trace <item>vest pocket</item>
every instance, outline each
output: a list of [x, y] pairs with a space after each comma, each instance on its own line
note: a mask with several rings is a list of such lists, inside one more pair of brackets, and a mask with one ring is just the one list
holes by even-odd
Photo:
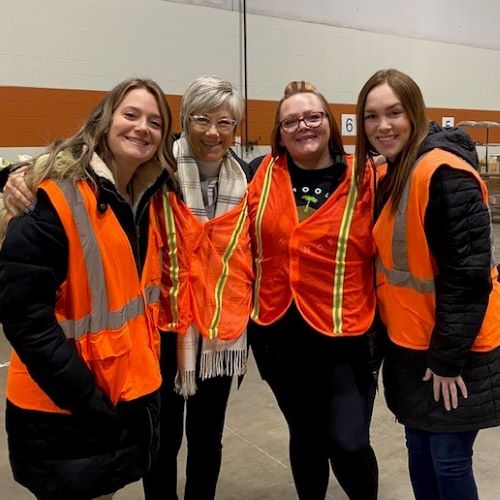
[[122, 397], [124, 392], [127, 392], [130, 385], [130, 376], [129, 355], [132, 345], [129, 330], [127, 326], [121, 329], [104, 331], [97, 334], [87, 334], [84, 342], [80, 344], [83, 348], [82, 354], [95, 376], [97, 386], [106, 393], [111, 401], [115, 405]]
[[87, 359], [92, 360], [103, 360], [109, 358], [122, 356], [130, 351], [132, 345], [129, 333], [128, 328], [123, 328], [118, 330], [108, 330], [95, 334], [87, 334], [84, 342], [86, 354]]

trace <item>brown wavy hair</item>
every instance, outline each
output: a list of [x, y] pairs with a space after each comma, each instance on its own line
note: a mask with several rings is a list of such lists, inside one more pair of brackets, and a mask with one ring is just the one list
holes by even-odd
[[424, 100], [420, 89], [414, 80], [406, 74], [395, 69], [382, 69], [372, 75], [364, 85], [359, 94], [357, 104], [357, 123], [356, 156], [359, 160], [366, 159], [371, 160], [378, 154], [370, 143], [366, 135], [364, 127], [364, 116], [367, 96], [371, 90], [380, 85], [387, 83], [399, 99], [410, 122], [411, 126], [410, 136], [399, 156], [397, 163], [384, 179], [384, 191], [390, 193], [393, 213], [397, 211], [408, 178], [416, 161], [419, 148], [428, 133], [428, 120]]
[[[88, 177], [87, 168], [94, 152], [98, 154], [116, 177], [116, 167], [113, 155], [107, 143], [106, 137], [111, 125], [113, 114], [128, 93], [135, 89], [144, 89], [154, 97], [158, 105], [163, 123], [163, 127], [160, 144], [151, 161], [156, 161], [172, 175], [175, 168], [175, 162], [172, 152], [171, 126], [172, 122], [170, 109], [163, 92], [159, 85], [151, 79], [126, 79], [111, 90], [88, 116], [77, 133], [68, 139], [57, 141], [50, 145], [44, 155], [42, 168], [28, 169], [26, 179], [28, 186], [33, 190], [45, 178], [53, 177], [74, 179]], [[57, 160], [61, 153], [69, 153], [66, 158], [71, 157], [72, 161], [58, 162]]]

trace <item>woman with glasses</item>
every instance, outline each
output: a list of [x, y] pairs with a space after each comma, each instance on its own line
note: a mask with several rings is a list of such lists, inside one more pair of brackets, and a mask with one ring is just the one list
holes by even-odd
[[[177, 165], [176, 186], [170, 185], [165, 188], [162, 202], [155, 207], [161, 220], [160, 228], [163, 244], [163, 264], [160, 307], [161, 349], [160, 365], [163, 380], [161, 388], [160, 454], [143, 481], [146, 500], [177, 500], [177, 458], [185, 430], [188, 446], [184, 500], [214, 500], [222, 454], [222, 438], [226, 409], [233, 376], [240, 376], [246, 371], [247, 351], [246, 327], [251, 307], [252, 268], [246, 199], [248, 167], [235, 158], [230, 149], [237, 125], [243, 114], [244, 104], [240, 95], [230, 83], [217, 77], [205, 76], [195, 79], [187, 89], [181, 102], [181, 120], [183, 133], [173, 147]], [[12, 208], [27, 206], [32, 195], [22, 182], [24, 172], [11, 175], [4, 190]], [[26, 201], [19, 194], [24, 193]]]
[[373, 178], [370, 170], [355, 164], [353, 157], [345, 153], [338, 128], [326, 99], [309, 82], [292, 82], [286, 87], [284, 96], [279, 103], [272, 138], [272, 153], [264, 158], [249, 187], [249, 206], [255, 277], [251, 332], [251, 345], [262, 376], [269, 384], [286, 419], [290, 434], [290, 460], [298, 498], [306, 500], [324, 499], [327, 491], [330, 466], [349, 499], [368, 500], [377, 498], [378, 472], [376, 458], [369, 439], [369, 429], [376, 387], [371, 361], [369, 340], [375, 317], [375, 303], [373, 281], [373, 244], [371, 238], [373, 203]]
[[161, 335], [161, 369], [163, 377], [162, 389], [161, 438], [159, 457], [144, 480], [145, 500], [177, 500], [177, 458], [184, 432], [184, 421], [188, 448], [184, 500], [214, 500], [222, 455], [222, 439], [226, 408], [233, 376], [241, 375], [246, 371], [247, 349], [246, 326], [248, 321], [251, 298], [252, 268], [246, 209], [247, 166], [238, 162], [230, 150], [238, 123], [242, 117], [244, 106], [241, 96], [229, 82], [210, 76], [197, 78], [189, 85], [182, 99], [181, 108], [182, 135], [174, 145], [177, 169], [178, 190], [166, 190], [159, 211], [162, 215], [163, 265], [161, 295], [160, 329], [166, 330]]

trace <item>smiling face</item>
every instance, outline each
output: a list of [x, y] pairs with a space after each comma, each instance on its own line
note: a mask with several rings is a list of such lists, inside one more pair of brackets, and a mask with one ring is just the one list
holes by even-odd
[[[280, 132], [281, 142], [296, 164], [301, 167], [309, 169], [322, 168], [330, 165], [332, 161], [330, 156], [329, 147], [329, 142], [331, 133], [330, 126], [327, 116], [324, 116], [319, 126], [314, 128], [310, 128], [301, 120], [298, 127], [294, 132], [288, 132], [281, 128]], [[280, 123], [286, 120], [295, 118], [300, 119], [312, 113], [325, 112], [322, 104], [319, 98], [312, 93], [305, 92], [295, 94], [284, 100], [281, 107], [279, 119]]]
[[105, 138], [119, 170], [124, 168], [134, 170], [142, 164], [152, 159], [158, 149], [162, 136], [163, 124], [158, 104], [155, 97], [142, 87], [129, 91], [113, 113], [110, 128]]
[[189, 142], [191, 146], [192, 152], [196, 160], [208, 162], [220, 162], [232, 143], [234, 139], [235, 128], [225, 131], [218, 129], [216, 125], [217, 121], [225, 118], [233, 120], [230, 111], [225, 107], [221, 107], [209, 112], [196, 113], [196, 114], [206, 116], [211, 122], [208, 129], [199, 125], [197, 122], [190, 119], [187, 132]]
[[412, 126], [405, 110], [400, 100], [393, 90], [386, 82], [373, 88], [367, 95], [363, 117], [365, 134], [372, 147], [380, 154], [387, 158], [390, 161], [394, 161], [399, 154], [403, 150], [409, 139], [412, 131]]

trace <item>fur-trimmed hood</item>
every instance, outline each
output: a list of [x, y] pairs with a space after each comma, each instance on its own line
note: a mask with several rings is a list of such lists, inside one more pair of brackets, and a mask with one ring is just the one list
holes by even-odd
[[[100, 178], [105, 179], [116, 187], [115, 180], [111, 171], [101, 158], [95, 153], [93, 154], [89, 165], [87, 169], [83, 169], [73, 168], [76, 160], [72, 154], [68, 151], [62, 151], [56, 159], [52, 167], [48, 178], [55, 180], [66, 179], [72, 179], [76, 180], [88, 177]], [[133, 207], [134, 212], [146, 191], [155, 184], [164, 171], [160, 164], [151, 160], [138, 168], [131, 181], [131, 187], [132, 199], [134, 200]], [[45, 177], [44, 172], [49, 157], [49, 153], [39, 156], [29, 167], [29, 171], [26, 175], [27, 184], [34, 189]], [[12, 216], [5, 207], [3, 193], [0, 196], [0, 244], [3, 242], [7, 229], [8, 224]]]

